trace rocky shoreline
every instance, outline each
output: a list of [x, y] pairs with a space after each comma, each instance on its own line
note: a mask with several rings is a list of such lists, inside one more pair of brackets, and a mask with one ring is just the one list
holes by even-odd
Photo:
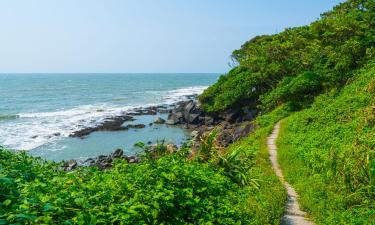
[[[200, 137], [205, 133], [215, 129], [218, 131], [216, 139], [217, 143], [222, 147], [226, 147], [237, 140], [247, 135], [255, 128], [251, 120], [255, 118], [257, 111], [242, 109], [238, 111], [230, 111], [217, 115], [212, 115], [207, 113], [201, 109], [195, 96], [190, 96], [189, 100], [179, 102], [175, 104], [169, 105], [152, 106], [143, 108], [137, 108], [130, 112], [124, 113], [122, 115], [106, 118], [100, 123], [93, 127], [89, 127], [73, 132], [70, 137], [82, 138], [96, 131], [118, 131], [127, 130], [131, 128], [136, 129], [141, 129], [147, 126], [144, 124], [128, 124], [128, 122], [135, 121], [137, 116], [148, 115], [153, 115], [157, 117], [153, 123], [147, 124], [151, 126], [154, 124], [165, 124], [171, 126], [179, 126], [190, 131], [194, 143], [193, 150], [199, 148], [200, 144]], [[97, 166], [101, 169], [106, 169], [111, 168], [115, 159], [121, 159], [126, 160], [130, 163], [139, 163], [141, 159], [137, 156], [125, 156], [122, 149], [117, 149], [114, 153], [107, 155], [101, 155], [97, 157], [87, 159], [81, 163], [74, 160], [70, 160], [63, 162], [62, 166], [65, 171], [70, 171], [80, 166]], [[169, 114], [166, 120], [157, 116], [163, 114]]]

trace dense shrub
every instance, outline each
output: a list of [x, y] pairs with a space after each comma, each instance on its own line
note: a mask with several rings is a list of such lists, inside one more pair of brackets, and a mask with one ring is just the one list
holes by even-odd
[[260, 97], [261, 106], [265, 111], [271, 109], [275, 106], [284, 103], [288, 103], [292, 106], [294, 110], [301, 108], [305, 105], [311, 102], [322, 90], [322, 84], [320, 79], [318, 75], [314, 73], [310, 72], [305, 72], [295, 77], [287, 77], [282, 80], [275, 89], [272, 90], [268, 93]]
[[0, 209], [0, 224], [15, 223], [82, 224], [112, 223], [131, 224], [221, 224], [248, 224], [252, 220], [247, 213], [244, 200], [248, 194], [246, 190], [240, 188], [228, 178], [206, 164], [200, 164], [193, 162], [187, 162], [184, 158], [173, 155], [164, 156], [152, 162], [146, 161], [139, 164], [128, 164], [123, 161], [118, 161], [113, 169], [106, 171], [100, 171], [95, 168], [84, 168], [68, 173], [59, 170], [56, 164], [50, 163], [44, 163], [23, 153], [16, 154], [0, 149], [1, 182]]

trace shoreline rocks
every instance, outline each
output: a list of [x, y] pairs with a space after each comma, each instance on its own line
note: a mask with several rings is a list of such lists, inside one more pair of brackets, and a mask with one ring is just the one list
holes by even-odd
[[130, 128], [126, 127], [122, 127], [122, 124], [127, 121], [134, 121], [134, 117], [126, 115], [125, 116], [121, 116], [117, 117], [107, 118], [100, 124], [94, 127], [87, 127], [80, 130], [76, 131], [69, 135], [69, 137], [83, 137], [88, 135], [96, 131], [113, 131], [126, 130]]
[[[172, 105], [153, 106], [145, 108], [138, 108], [133, 111], [123, 115], [110, 118], [106, 118], [103, 122], [94, 127], [84, 128], [71, 134], [70, 137], [78, 137], [82, 138], [91, 133], [97, 131], [118, 131], [132, 129], [140, 129], [147, 126], [144, 124], [130, 124], [123, 126], [124, 122], [134, 121], [136, 116], [147, 115], [158, 115], [158, 113], [169, 113], [167, 121], [158, 116], [153, 123], [149, 123], [148, 125], [158, 124], [175, 125], [192, 131], [191, 136], [193, 142], [192, 147], [193, 151], [199, 148], [202, 135], [215, 129], [219, 132], [216, 137], [216, 141], [220, 146], [225, 147], [241, 138], [246, 136], [256, 128], [252, 121], [257, 114], [257, 110], [244, 108], [233, 110], [229, 110], [218, 115], [212, 115], [207, 113], [199, 107], [198, 102], [193, 98], [197, 97], [193, 95], [186, 101], [182, 101]], [[136, 156], [127, 156], [123, 154], [123, 150], [117, 149], [114, 153], [107, 155], [100, 155], [94, 158], [90, 158], [81, 163], [74, 160], [64, 161], [62, 166], [65, 171], [71, 171], [80, 166], [98, 166], [101, 170], [112, 168], [114, 159], [120, 159], [127, 160], [128, 163], [138, 163], [142, 160]], [[171, 153], [178, 151], [178, 147], [170, 143], [167, 147], [167, 151]]]
[[175, 108], [170, 113], [165, 124], [182, 126], [183, 128], [193, 130], [194, 139], [200, 140], [195, 137], [200, 137], [204, 133], [210, 131], [216, 127], [218, 130], [217, 140], [222, 147], [226, 147], [235, 141], [249, 134], [255, 127], [251, 122], [255, 117], [258, 111], [245, 108], [234, 110], [229, 110], [219, 115], [210, 115], [200, 108], [197, 101], [193, 100], [188, 100], [190, 101], [179, 102]]
[[141, 161], [139, 157], [135, 156], [128, 156], [124, 155], [124, 153], [122, 149], [116, 149], [114, 152], [108, 155], [100, 155], [96, 157], [87, 159], [82, 162], [78, 162], [74, 159], [66, 161], [63, 161], [62, 165], [62, 169], [65, 171], [69, 172], [80, 167], [84, 167], [97, 166], [99, 169], [104, 170], [113, 167], [113, 164], [116, 159], [125, 160], [129, 163], [138, 163]]

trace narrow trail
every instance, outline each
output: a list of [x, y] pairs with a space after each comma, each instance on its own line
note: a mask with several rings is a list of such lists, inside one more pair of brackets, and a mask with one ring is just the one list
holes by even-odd
[[277, 147], [275, 143], [279, 133], [280, 127], [280, 121], [275, 126], [273, 131], [271, 135], [267, 138], [267, 144], [269, 149], [269, 153], [272, 166], [276, 174], [279, 178], [287, 190], [287, 201], [284, 215], [281, 220], [281, 225], [314, 225], [314, 223], [306, 219], [306, 212], [302, 211], [299, 206], [298, 200], [298, 196], [293, 187], [287, 182], [285, 180], [280, 167], [277, 160]]

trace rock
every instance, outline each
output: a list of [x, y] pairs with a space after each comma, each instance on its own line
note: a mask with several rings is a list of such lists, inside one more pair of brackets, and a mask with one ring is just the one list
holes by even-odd
[[154, 123], [149, 123], [149, 126], [152, 126], [153, 124]]
[[147, 142], [148, 146], [149, 145], [153, 143], [150, 141]]
[[116, 149], [114, 153], [112, 155], [113, 158], [121, 158], [122, 157], [124, 152], [123, 151], [122, 149]]
[[189, 114], [189, 113], [193, 112], [192, 111], [195, 107], [195, 103], [193, 101], [189, 101], [184, 107], [184, 111], [183, 111], [185, 118], [187, 118]]
[[172, 144], [167, 144], [166, 149], [167, 147], [167, 152], [172, 153], [176, 152], [178, 149], [178, 147], [176, 145]]
[[158, 112], [162, 114], [170, 113], [172, 111], [168, 109], [157, 109], [157, 113]]
[[131, 116], [125, 115], [127, 116], [121, 116], [110, 118], [105, 119], [103, 122], [95, 127], [87, 127], [80, 130], [76, 131], [69, 135], [71, 137], [83, 137], [88, 135], [93, 132], [98, 131], [116, 131], [129, 129], [126, 127], [122, 127], [122, 124], [127, 121], [132, 121], [135, 119]]
[[201, 115], [197, 114], [189, 114], [188, 121], [189, 124], [197, 124], [199, 121], [199, 116]]
[[156, 124], [164, 124], [166, 121], [162, 118], [158, 117], [154, 122]]
[[131, 156], [127, 157], [128, 164], [129, 163], [139, 163], [140, 161], [140, 159], [138, 157], [134, 156]]
[[96, 162], [95, 159], [91, 158], [89, 158], [87, 159], [83, 162], [84, 167], [85, 166], [94, 166]]
[[74, 159], [70, 160], [69, 160], [65, 162], [63, 166], [65, 171], [69, 171], [67, 172], [74, 170], [77, 166], [78, 165], [76, 160], [72, 160]]
[[166, 124], [170, 125], [174, 125], [183, 123], [184, 119], [182, 112], [178, 111], [176, 112], [172, 112], [168, 117], [168, 118], [166, 122]]
[[36, 139], [38, 136], [39, 135], [35, 135], [30, 137], [33, 139]]
[[198, 137], [199, 135], [199, 131], [195, 130], [193, 131], [192, 131], [190, 135], [192, 139], [194, 139]]
[[250, 132], [254, 130], [254, 125], [251, 123], [247, 123], [247, 124], [239, 126], [234, 129], [233, 136], [233, 141], [236, 141], [241, 138], [247, 136]]
[[232, 110], [228, 112], [224, 115], [225, 121], [226, 121], [230, 123], [231, 123], [235, 122], [237, 118], [241, 115], [241, 111], [239, 110]]
[[242, 119], [245, 121], [248, 121], [253, 120], [256, 116], [258, 112], [256, 109], [243, 109], [244, 114]]
[[125, 128], [130, 129], [128, 128], [133, 128], [138, 129], [145, 128], [145, 125], [143, 124], [130, 124], [125, 127]]
[[203, 120], [205, 125], [214, 125], [214, 119], [212, 117], [206, 116], [201, 119], [202, 120]]
[[57, 132], [52, 135], [54, 136], [60, 136], [62, 134], [59, 132]]

